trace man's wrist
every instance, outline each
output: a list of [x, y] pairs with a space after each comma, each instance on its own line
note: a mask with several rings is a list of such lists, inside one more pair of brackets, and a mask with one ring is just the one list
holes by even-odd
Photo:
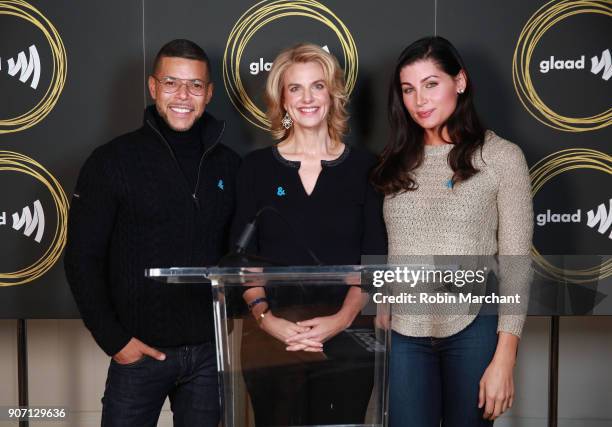
[[122, 334], [122, 336], [117, 337], [113, 337], [113, 342], [104, 341], [101, 348], [108, 356], [112, 357], [120, 352], [129, 344], [133, 337], [128, 334]]

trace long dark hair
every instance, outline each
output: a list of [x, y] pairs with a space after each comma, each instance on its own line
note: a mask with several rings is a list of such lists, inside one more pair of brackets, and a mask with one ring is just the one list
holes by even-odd
[[473, 154], [484, 144], [484, 129], [477, 115], [473, 102], [473, 88], [464, 63], [455, 47], [447, 40], [438, 36], [419, 39], [407, 47], [398, 58], [389, 87], [388, 100], [388, 111], [391, 130], [391, 139], [382, 152], [377, 165], [372, 172], [371, 179], [375, 187], [384, 194], [388, 195], [418, 189], [418, 184], [415, 180], [413, 172], [422, 164], [424, 157], [424, 130], [411, 117], [404, 105], [399, 74], [404, 67], [420, 60], [432, 59], [447, 75], [456, 77], [462, 69], [466, 77], [466, 87], [463, 93], [459, 94], [455, 110], [439, 130], [441, 138], [445, 127], [453, 147], [448, 156], [448, 162], [454, 173], [452, 178], [453, 184], [467, 180], [479, 171], [472, 164]]

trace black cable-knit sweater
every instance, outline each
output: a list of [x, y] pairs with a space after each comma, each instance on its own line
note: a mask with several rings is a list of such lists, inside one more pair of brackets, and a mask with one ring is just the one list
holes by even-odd
[[96, 341], [107, 354], [114, 355], [134, 336], [150, 346], [173, 346], [202, 343], [213, 339], [212, 299], [210, 286], [199, 284], [165, 284], [144, 277], [144, 269], [158, 267], [214, 265], [227, 250], [229, 228], [234, 211], [235, 179], [240, 160], [237, 154], [220, 143], [225, 125], [205, 112], [199, 123], [203, 148], [194, 187], [182, 171], [174, 153], [159, 128], [153, 106], [145, 111], [143, 128], [119, 137], [96, 149], [87, 160], [80, 173], [70, 210], [65, 265], [66, 274], [84, 322]]

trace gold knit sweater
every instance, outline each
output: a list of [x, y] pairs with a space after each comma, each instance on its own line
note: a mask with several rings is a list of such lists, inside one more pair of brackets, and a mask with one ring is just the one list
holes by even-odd
[[[526, 307], [530, 270], [528, 265], [533, 229], [533, 212], [529, 171], [524, 155], [518, 146], [499, 137], [491, 131], [487, 131], [482, 151], [478, 150], [474, 157], [474, 166], [480, 171], [468, 180], [451, 187], [447, 184], [453, 173], [446, 160], [453, 145], [425, 146], [424, 162], [414, 173], [419, 189], [385, 197], [384, 214], [389, 240], [388, 252], [391, 261], [407, 256], [424, 255], [500, 255], [499, 274], [499, 289], [502, 294], [522, 294]], [[392, 329], [406, 336], [446, 337], [457, 333], [470, 324], [476, 316], [473, 304], [458, 305], [452, 313], [437, 311], [435, 304], [429, 305], [426, 313], [417, 315], [403, 314], [393, 307]], [[504, 308], [500, 307], [498, 330], [520, 336], [525, 318], [524, 314], [504, 312]], [[519, 255], [522, 257], [503, 257], [506, 255]]]

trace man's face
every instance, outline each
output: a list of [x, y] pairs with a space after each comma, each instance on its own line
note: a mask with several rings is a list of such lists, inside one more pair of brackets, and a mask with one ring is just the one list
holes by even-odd
[[[200, 118], [204, 112], [206, 106], [212, 98], [213, 86], [210, 82], [206, 64], [201, 61], [175, 57], [162, 57], [153, 76], [149, 76], [148, 83], [150, 94], [154, 101], [159, 114], [172, 130], [179, 131], [187, 131], [192, 127], [196, 120]], [[205, 84], [204, 91], [194, 90], [193, 84], [198, 85]], [[175, 79], [174, 88], [170, 88], [171, 84], [163, 82], [171, 79]], [[202, 95], [195, 95], [191, 92], [202, 92]], [[167, 93], [173, 89], [175, 93]], [[189, 84], [193, 85], [190, 92]]]

